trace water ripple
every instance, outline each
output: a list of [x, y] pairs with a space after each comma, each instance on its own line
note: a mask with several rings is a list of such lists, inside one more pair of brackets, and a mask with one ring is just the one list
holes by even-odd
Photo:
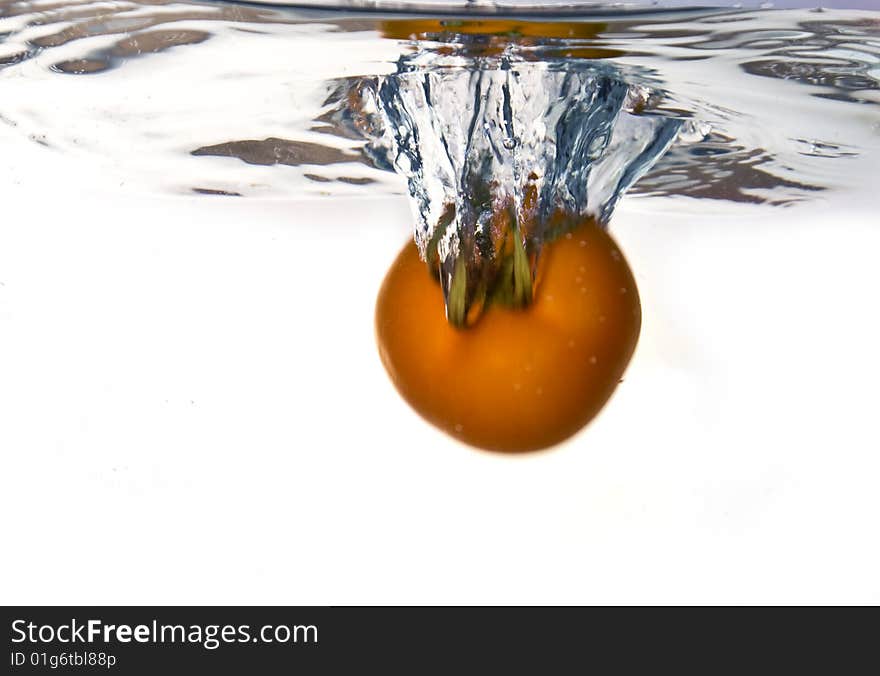
[[364, 138], [343, 117], [352, 80], [392, 72], [400, 59], [417, 51], [451, 55], [466, 42], [470, 51], [460, 58], [478, 59], [516, 42], [525, 58], [609, 61], [661, 93], [650, 113], [696, 121], [705, 132], [685, 134], [634, 188], [634, 193], [782, 205], [810, 199], [839, 189], [870, 189], [880, 143], [877, 120], [880, 97], [880, 13], [860, 11], [739, 11], [686, 18], [665, 14], [610, 19], [602, 22], [470, 21], [340, 15], [249, 6], [156, 0], [108, 2], [0, 2], [0, 132], [29, 138], [47, 153], [68, 153], [105, 166], [147, 189], [214, 196], [284, 196], [404, 193], [405, 183], [367, 155]]

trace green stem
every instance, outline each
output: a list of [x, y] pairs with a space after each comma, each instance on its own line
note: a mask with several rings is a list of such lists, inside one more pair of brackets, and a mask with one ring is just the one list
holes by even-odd
[[453, 326], [460, 327], [464, 327], [467, 314], [467, 265], [464, 257], [459, 256], [456, 261], [454, 270], [447, 299], [447, 319]]

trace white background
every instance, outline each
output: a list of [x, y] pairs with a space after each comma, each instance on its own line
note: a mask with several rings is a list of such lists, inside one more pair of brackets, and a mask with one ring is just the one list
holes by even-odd
[[373, 341], [372, 307], [383, 273], [408, 235], [410, 216], [404, 200], [292, 202], [145, 196], [116, 185], [112, 176], [95, 174], [9, 134], [0, 175], [0, 597], [6, 603], [145, 603], [880, 602], [878, 384], [880, 380], [876, 209], [849, 203], [846, 217], [820, 202], [792, 209], [717, 211], [707, 202], [699, 219], [681, 217], [685, 202], [625, 198], [612, 227], [640, 283], [645, 317], [640, 344], [624, 383], [602, 414], [578, 437], [551, 451], [518, 458], [485, 453], [458, 444], [421, 421], [399, 398], [383, 372]]

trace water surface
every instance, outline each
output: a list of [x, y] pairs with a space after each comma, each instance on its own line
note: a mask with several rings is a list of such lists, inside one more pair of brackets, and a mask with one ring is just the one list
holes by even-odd
[[[421, 26], [410, 32], [404, 18], [218, 4], [178, 2], [4, 2], [0, 3], [0, 123], [45, 148], [47, 161], [58, 152], [112, 168], [124, 182], [149, 190], [214, 197], [231, 195], [293, 198], [349, 194], [399, 194], [406, 191], [404, 180], [377, 167], [365, 151], [366, 140], [337, 122], [339, 82], [396, 72], [398, 61], [440, 47], [458, 31], [454, 22], [441, 32]], [[780, 205], [826, 198], [829, 191], [870, 191], [880, 137], [877, 105], [880, 101], [880, 26], [877, 13], [854, 10], [736, 11], [645, 15], [585, 23], [573, 37], [532, 37], [527, 48], [542, 58], [586, 55], [610, 64], [658, 91], [653, 113], [690, 121], [667, 153], [632, 189], [636, 194], [689, 196], [710, 200]]]

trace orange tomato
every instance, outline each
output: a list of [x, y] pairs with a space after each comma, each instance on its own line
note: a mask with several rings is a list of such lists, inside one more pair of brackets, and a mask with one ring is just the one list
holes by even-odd
[[376, 306], [376, 330], [381, 359], [400, 394], [425, 419], [458, 439], [484, 449], [515, 452], [547, 448], [573, 435], [595, 416], [613, 393], [635, 349], [640, 329], [641, 309], [636, 284], [629, 266], [610, 235], [590, 221], [543, 247], [533, 303], [522, 310], [491, 305], [473, 327], [457, 330], [446, 321], [443, 293], [411, 242], [402, 250], [384, 279]]

